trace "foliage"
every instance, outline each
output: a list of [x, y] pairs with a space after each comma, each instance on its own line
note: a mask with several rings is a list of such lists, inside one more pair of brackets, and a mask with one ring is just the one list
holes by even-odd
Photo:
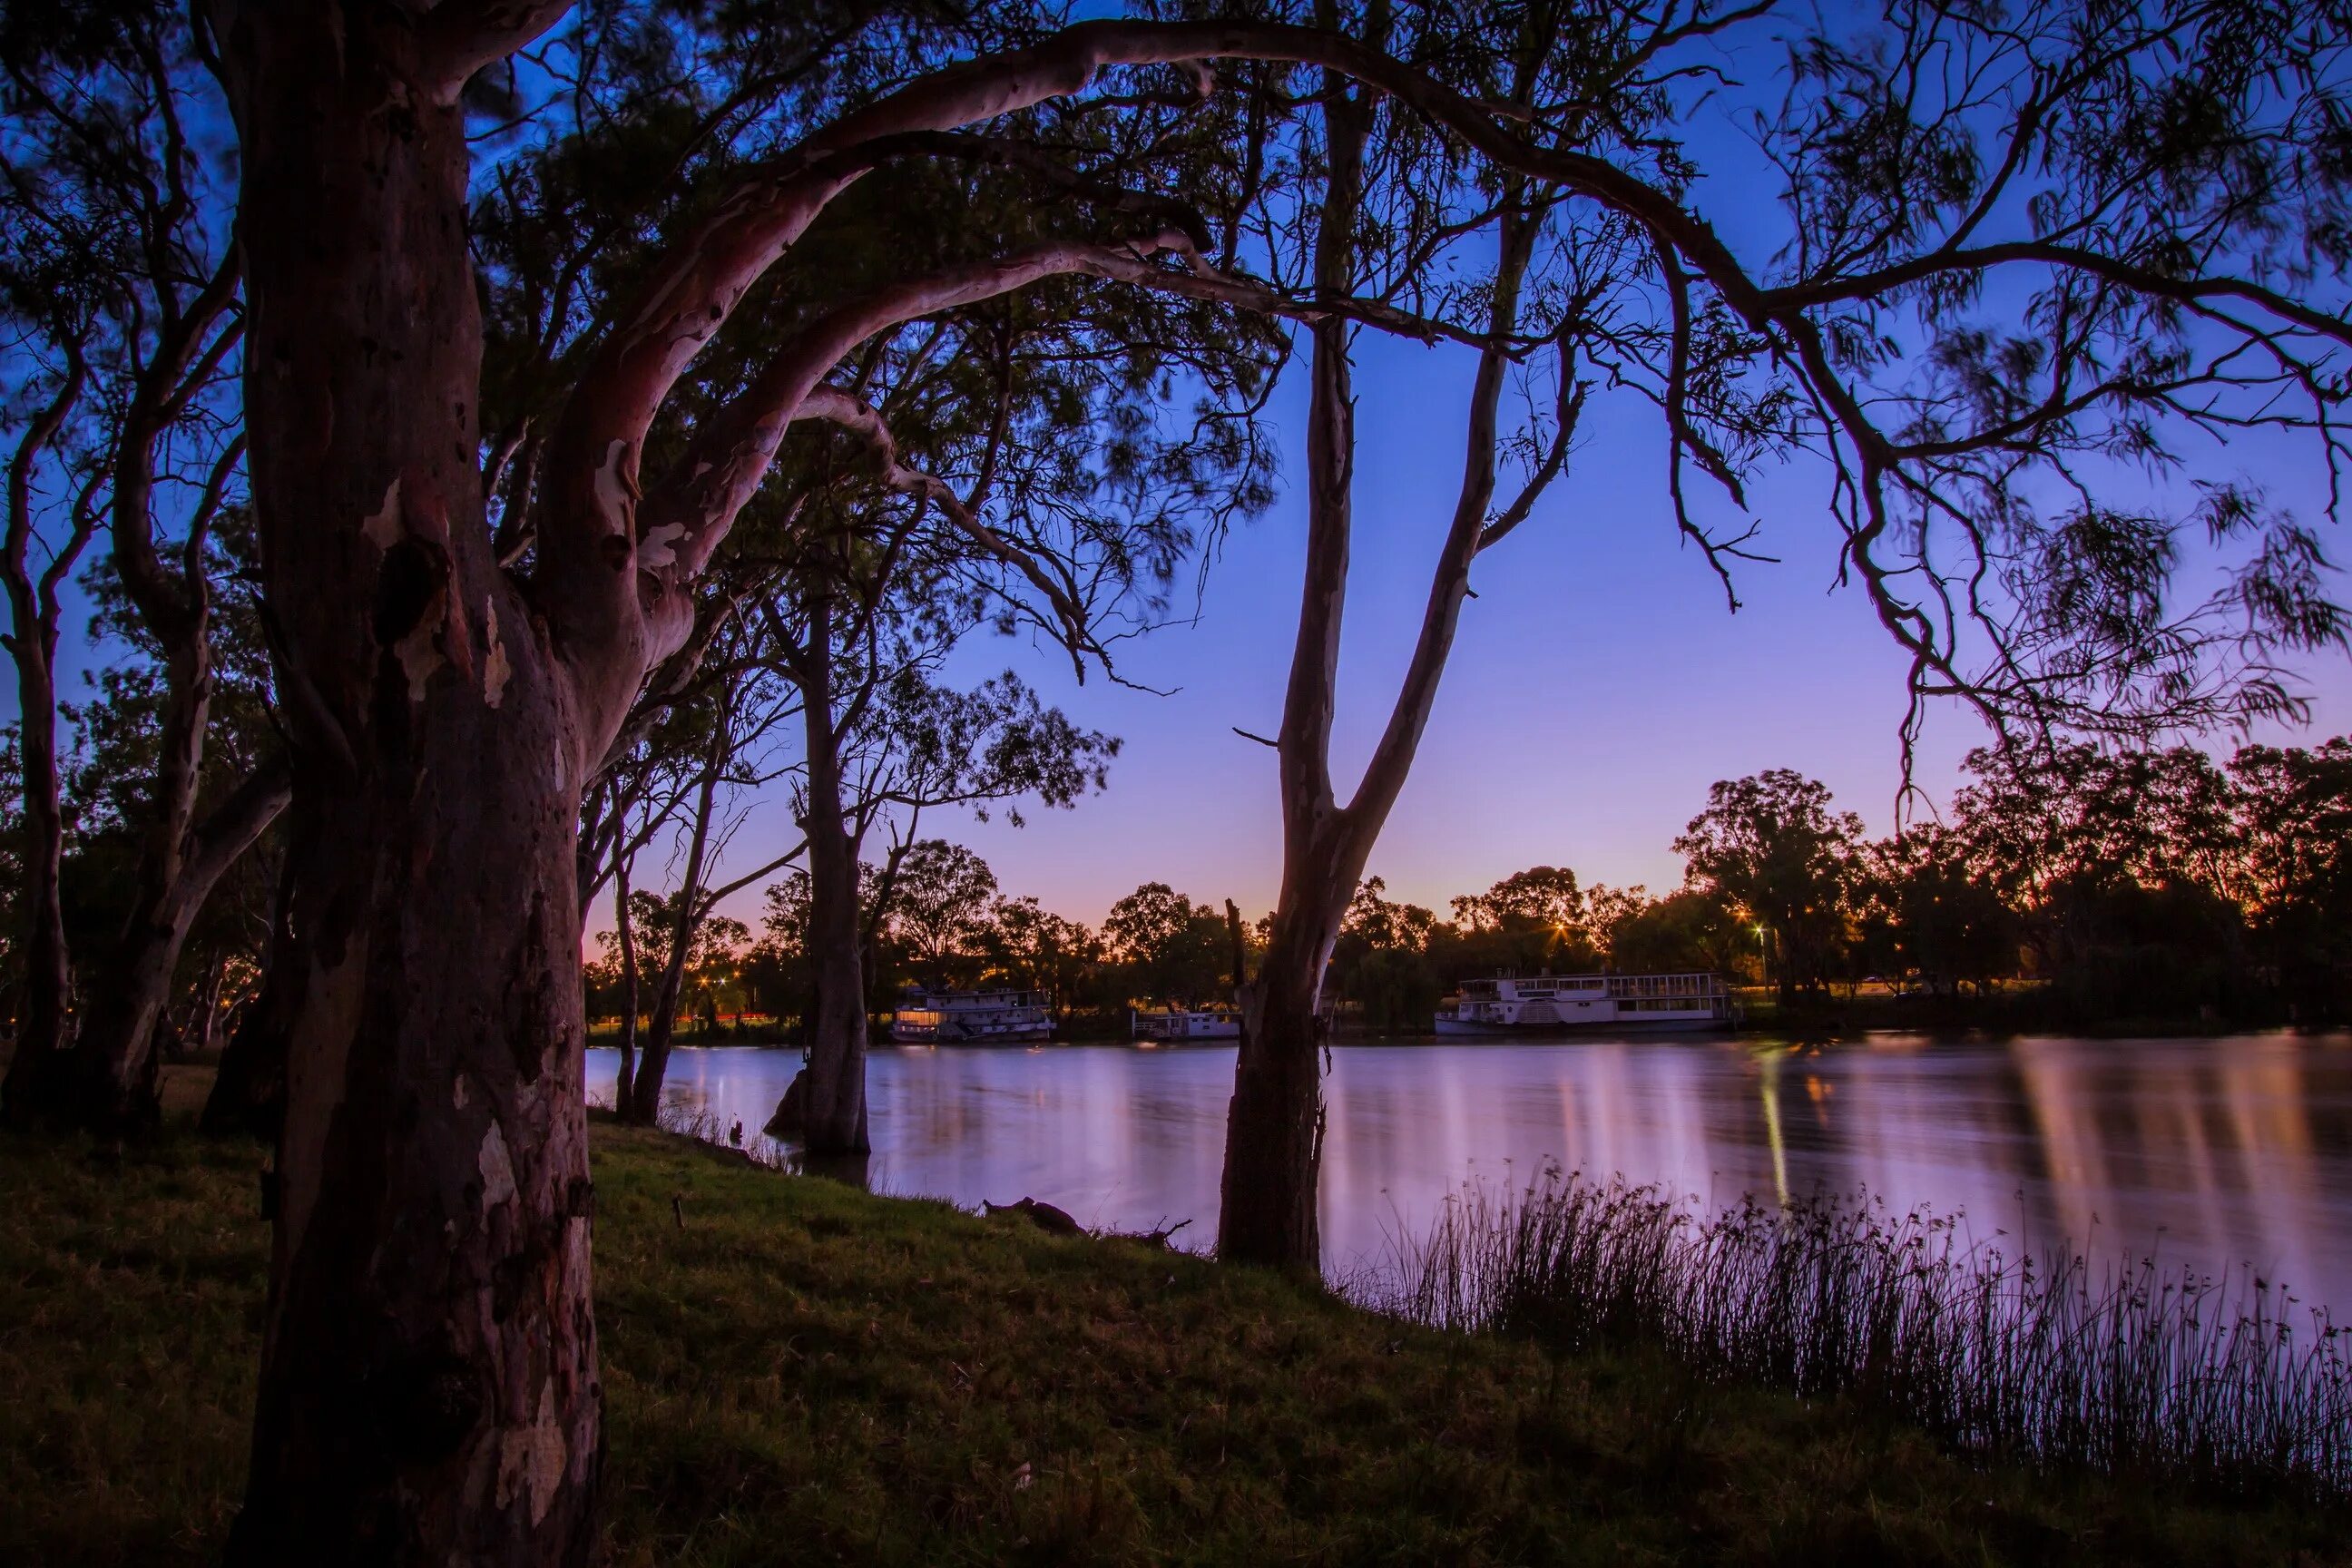
[[1843, 914], [1863, 829], [1858, 816], [1831, 811], [1827, 787], [1783, 768], [1710, 786], [1707, 805], [1673, 845], [1686, 859], [1686, 876], [1692, 887], [1712, 892], [1770, 931], [1778, 949], [1778, 979], [1784, 997], [1795, 988], [1822, 989], [1837, 961]]
[[902, 959], [936, 984], [949, 983], [951, 970], [975, 957], [998, 892], [995, 876], [984, 861], [966, 847], [937, 839], [918, 841], [898, 862], [883, 912]]
[[1112, 905], [1103, 925], [1103, 940], [1123, 963], [1131, 996], [1140, 1000], [1162, 1000], [1184, 1006], [1197, 1006], [1231, 999], [1233, 942], [1223, 912], [1207, 904], [1197, 905], [1165, 883], [1152, 882], [1141, 886]]

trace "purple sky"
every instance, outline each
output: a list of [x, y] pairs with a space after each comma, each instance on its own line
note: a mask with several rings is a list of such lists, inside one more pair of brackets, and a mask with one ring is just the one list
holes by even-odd
[[[1664, 498], [1664, 455], [1655, 410], [1622, 394], [1594, 396], [1571, 468], [1519, 531], [1480, 560], [1448, 672], [1415, 768], [1369, 867], [1397, 896], [1434, 907], [1535, 863], [1570, 865], [1584, 880], [1675, 887], [1682, 868], [1668, 847], [1716, 781], [1783, 765], [1820, 778], [1876, 833], [1893, 826], [1905, 662], [1856, 591], [1832, 591], [1837, 546], [1819, 465], [1797, 458], [1750, 488], [1772, 563], [1743, 566], [1736, 617], [1698, 552], [1680, 545]], [[1032, 811], [1026, 828], [941, 813], [923, 831], [963, 840], [990, 860], [1003, 888], [1092, 923], [1139, 882], [1161, 879], [1201, 900], [1234, 897], [1253, 915], [1272, 904], [1279, 875], [1279, 841], [1272, 752], [1232, 731], [1275, 730], [1295, 625], [1304, 531], [1295, 459], [1303, 448], [1304, 375], [1291, 374], [1270, 413], [1286, 462], [1276, 507], [1234, 532], [1210, 574], [1199, 620], [1123, 646], [1123, 673], [1168, 697], [1093, 682], [1078, 689], [1061, 653], [982, 635], [957, 656], [956, 675], [973, 681], [1010, 665], [1084, 723], [1124, 737], [1108, 791], [1068, 812]], [[1358, 521], [1334, 758], [1343, 795], [1382, 725], [1426, 595], [1427, 574], [1458, 484], [1471, 353], [1364, 335], [1359, 339]], [[1716, 107], [1684, 126], [1710, 172], [1693, 195], [1733, 247], [1759, 263], [1779, 245], [1778, 182]], [[2307, 444], [2188, 447], [2188, 478], [2258, 477], [2278, 500], [2314, 515], [2324, 490]], [[1949, 707], [1930, 716], [1916, 776], [1941, 801], [1981, 730], [1971, 715]], [[2256, 737], [2305, 743], [2352, 730], [2352, 663], [2337, 655], [2307, 669], [2316, 708], [2310, 730]], [[795, 837], [782, 789], [751, 805], [723, 859], [740, 869], [761, 864]], [[1747, 32], [1727, 61], [1759, 82], [1772, 80], [1780, 47], [1769, 29]], [[90, 650], [68, 646], [62, 695], [79, 700]], [[730, 900], [730, 912], [757, 922], [757, 889]], [[1707, 497], [1714, 522], [1738, 522], [1720, 497]], [[2335, 529], [2322, 529], [2337, 557], [2352, 553]], [[11, 681], [0, 692], [0, 719], [16, 710]], [[658, 887], [665, 871], [647, 863], [637, 880]]]
[[[1654, 412], [1629, 398], [1596, 398], [1572, 469], [1523, 528], [1484, 557], [1421, 756], [1370, 866], [1396, 896], [1434, 907], [1531, 864], [1566, 864], [1589, 881], [1678, 886], [1682, 867], [1669, 847], [1715, 781], [1784, 765], [1822, 779], [1877, 833], [1890, 828], [1899, 773], [1904, 660], [1857, 591], [1832, 589], [1836, 551], [1819, 467], [1795, 460], [1752, 493], [1778, 564], [1747, 565], [1738, 575], [1744, 607], [1734, 616], [1699, 552], [1680, 545], [1664, 497], [1664, 451]], [[1305, 531], [1293, 461], [1303, 448], [1304, 376], [1293, 376], [1274, 410], [1286, 469], [1283, 499], [1236, 532], [1210, 574], [1201, 620], [1124, 646], [1122, 673], [1174, 696], [1072, 682], [1066, 657], [999, 637], [975, 637], [957, 667], [970, 679], [1012, 666], [1081, 721], [1125, 738], [1108, 791], [1070, 811], [1031, 811], [1024, 827], [940, 816], [923, 831], [964, 841], [989, 860], [1005, 890], [1090, 922], [1141, 881], [1164, 880], [1199, 900], [1234, 897], [1253, 915], [1275, 900], [1280, 852], [1273, 753], [1232, 731], [1276, 728], [1294, 629]], [[1426, 595], [1427, 573], [1457, 489], [1470, 353], [1365, 337], [1359, 341], [1359, 516], [1334, 755], [1343, 795], [1380, 732]], [[1934, 713], [1919, 752], [1919, 780], [1940, 802], [1982, 730], [1971, 715], [1949, 707]], [[2303, 742], [2352, 729], [2352, 666], [2340, 657], [2311, 668], [2317, 709], [2311, 731], [2259, 737]], [[729, 858], [754, 866], [790, 824], [782, 800], [754, 807]], [[2212, 479], [2242, 470], [2243, 453], [2200, 450], [2190, 471]], [[2316, 476], [2266, 473], [2281, 499], [2315, 497]], [[745, 895], [734, 912], [756, 921], [759, 900]]]

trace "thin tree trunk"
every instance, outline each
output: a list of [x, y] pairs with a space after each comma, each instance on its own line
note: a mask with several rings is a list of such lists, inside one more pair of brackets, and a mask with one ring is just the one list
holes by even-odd
[[12, 643], [17, 664], [26, 878], [23, 892], [25, 921], [24, 1009], [5, 1082], [0, 1084], [0, 1116], [14, 1125], [57, 1115], [69, 1062], [68, 1046], [71, 1003], [71, 970], [62, 912], [61, 873], [64, 830], [56, 754], [56, 703], [51, 658], [55, 644], [54, 629], [35, 624], [20, 610]]
[[[81, 1062], [80, 1120], [92, 1130], [109, 1133], [150, 1132], [159, 1124], [153, 1041], [168, 1004], [184, 940], [218, 880], [267, 829], [290, 797], [290, 781], [283, 769], [272, 767], [249, 778], [199, 827], [190, 831], [176, 806], [162, 813], [131, 914], [116, 946], [97, 967], [100, 979], [77, 1054]], [[193, 771], [184, 783], [193, 791]]]
[[625, 1117], [631, 1113], [637, 1038], [637, 1017], [639, 1004], [639, 974], [634, 936], [634, 922], [630, 909], [629, 855], [624, 847], [616, 855], [614, 868], [616, 894], [616, 932], [622, 958], [622, 1008], [619, 1034], [619, 1065], [614, 1101], [614, 1111]]
[[675, 1034], [678, 999], [693, 939], [702, 913], [702, 882], [716, 789], [730, 752], [727, 721], [723, 714], [718, 722], [698, 788], [688, 862], [670, 934], [670, 945], [655, 997], [642, 1056], [635, 1075], [626, 1118], [635, 1124], [649, 1126], [656, 1124], [667, 1058]]
[[78, 1117], [102, 1134], [152, 1131], [157, 1121], [154, 1054], [182, 944], [216, 880], [284, 806], [290, 786], [282, 767], [248, 778], [208, 822], [199, 824], [196, 814], [214, 688], [210, 583], [205, 557], [209, 531], [246, 442], [240, 435], [219, 452], [173, 570], [155, 550], [152, 502], [155, 464], [176, 405], [205, 379], [239, 334], [236, 326], [214, 332], [236, 296], [235, 261], [223, 267], [163, 334], [139, 374], [110, 452], [112, 567], [139, 620], [161, 650], [164, 693], [156, 775], [141, 838], [131, 908], [111, 947], [91, 963], [93, 1004], [78, 1042]]
[[[1269, 945], [1254, 983], [1242, 991], [1242, 1022], [1221, 1189], [1218, 1252], [1229, 1260], [1313, 1269], [1320, 1262], [1316, 1196], [1319, 1182], [1321, 1027], [1318, 1011], [1321, 976], [1353, 883], [1334, 897], [1332, 884], [1351, 855], [1346, 820], [1334, 797], [1328, 758], [1350, 548], [1354, 427], [1348, 326], [1331, 316], [1313, 324], [1308, 447], [1309, 527], [1300, 615], [1277, 749], [1284, 825], [1284, 873]], [[1353, 289], [1355, 239], [1370, 114], [1366, 94], [1328, 71], [1324, 82], [1328, 172], [1315, 259], [1318, 291], [1343, 297]]]
[[19, 754], [25, 843], [23, 1013], [5, 1081], [0, 1079], [0, 1121], [19, 1125], [58, 1114], [69, 1034], [72, 988], [70, 960], [62, 911], [61, 876], [64, 827], [57, 756], [56, 654], [59, 617], [56, 589], [94, 532], [95, 518], [85, 503], [77, 506], [70, 536], [37, 577], [30, 558], [34, 530], [32, 471], [79, 398], [86, 371], [78, 348], [69, 344], [68, 373], [55, 398], [33, 416], [10, 460], [5, 542], [0, 563], [11, 610], [11, 630], [4, 641], [16, 666], [19, 714]]
[[227, 1549], [230, 1563], [586, 1564], [595, 1549], [592, 1506], [603, 1446], [593, 1321], [574, 838], [582, 779], [602, 737], [583, 732], [573, 673], [494, 555], [477, 470], [482, 334], [467, 228], [468, 161], [460, 88], [474, 61], [505, 52], [476, 33], [546, 26], [550, 7], [437, 7], [426, 22], [403, 9], [259, 0], [209, 9], [241, 152], [239, 235], [253, 301], [245, 386], [264, 594], [295, 763], [294, 915], [305, 969], [292, 1019], [275, 1229], [247, 1490]]
[[[1462, 489], [1433, 575], [1415, 647], [1383, 732], [1350, 803], [1338, 805], [1330, 779], [1329, 752], [1352, 526], [1353, 397], [1346, 325], [1334, 317], [1314, 323], [1308, 439], [1309, 531], [1299, 626], [1277, 747], [1284, 816], [1284, 873], [1269, 942], [1255, 980], [1242, 989], [1242, 1025], [1221, 1194], [1219, 1255], [1234, 1260], [1309, 1269], [1320, 1264], [1317, 1205], [1323, 1121], [1319, 1080], [1328, 1026], [1319, 990], [1347, 910], [1371, 849], [1402, 786], [1434, 702], [1477, 552], [1521, 520], [1563, 461], [1574, 409], [1564, 401], [1558, 443], [1512, 503], [1493, 521], [1497, 408], [1510, 363], [1502, 348], [1483, 350], [1468, 413]], [[1324, 99], [1329, 169], [1315, 260], [1318, 292], [1345, 295], [1354, 284], [1352, 247], [1361, 208], [1362, 156], [1370, 124], [1368, 95], [1327, 72]], [[1519, 209], [1525, 185], [1515, 178], [1507, 183], [1488, 329], [1498, 342], [1516, 331], [1522, 283], [1538, 222]], [[1522, 60], [1517, 92], [1524, 97], [1533, 80], [1532, 60]]]
[[856, 841], [845, 822], [832, 667], [832, 627], [829, 603], [819, 594], [812, 604], [807, 648], [799, 670], [806, 744], [806, 835], [810, 887], [807, 950], [815, 986], [814, 1020], [810, 1040], [803, 1146], [813, 1155], [861, 1154], [870, 1151], [866, 1094], [866, 1058], [868, 1046]]
[[226, 980], [226, 964], [221, 956], [215, 955], [207, 973], [207, 979], [202, 994], [201, 1012], [191, 1049], [198, 1053], [208, 1052], [213, 1049], [216, 1039], [222, 989]]

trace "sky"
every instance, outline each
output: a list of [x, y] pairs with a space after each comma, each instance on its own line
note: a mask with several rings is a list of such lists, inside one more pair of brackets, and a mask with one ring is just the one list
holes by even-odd
[[[1837, 534], [1827, 515], [1826, 473], [1806, 459], [1766, 473], [1749, 492], [1773, 563], [1740, 563], [1735, 616], [1701, 553], [1680, 542], [1664, 498], [1665, 453], [1655, 410], [1629, 395], [1596, 396], [1569, 472], [1512, 537], [1478, 560], [1453, 657], [1414, 769], [1368, 868], [1395, 896], [1437, 909], [1528, 865], [1569, 865], [1587, 882], [1676, 887], [1682, 868], [1669, 847], [1717, 781], [1784, 766], [1818, 777], [1876, 834], [1891, 830], [1900, 774], [1905, 661], [1858, 592], [1833, 589]], [[952, 672], [971, 681], [1013, 668], [1081, 723], [1123, 739], [1107, 790], [1069, 811], [1030, 810], [1026, 826], [935, 813], [923, 832], [960, 839], [989, 860], [1004, 889], [1090, 923], [1142, 881], [1164, 881], [1199, 900], [1235, 900], [1253, 915], [1275, 901], [1281, 852], [1273, 752], [1234, 732], [1276, 728], [1296, 618], [1306, 526], [1298, 485], [1307, 379], [1293, 367], [1268, 416], [1284, 459], [1276, 504], [1234, 531], [1208, 573], [1197, 618], [1121, 646], [1121, 674], [1166, 696], [1093, 679], [1078, 687], [1061, 651], [981, 633], [958, 656]], [[1428, 574], [1457, 489], [1472, 353], [1460, 346], [1426, 347], [1367, 332], [1358, 342], [1357, 526], [1333, 761], [1343, 798], [1383, 724], [1426, 597]], [[1685, 125], [1706, 170], [1692, 197], [1735, 247], [1755, 258], [1773, 248], [1777, 182], [1728, 132]], [[2315, 511], [2322, 476], [2267, 446], [2191, 449], [2190, 475], [2261, 478], [2278, 499]], [[2309, 730], [2260, 731], [2255, 738], [2303, 744], [2352, 730], [2352, 663], [2338, 654], [2305, 669], [2315, 709]], [[1966, 711], [1934, 710], [1917, 753], [1917, 780], [1937, 800], [1948, 796], [1961, 756], [1986, 734]], [[719, 878], [766, 861], [797, 837], [782, 788], [751, 804], [728, 845]], [[69, 645], [60, 689], [72, 701], [100, 654]], [[757, 889], [730, 899], [727, 911], [757, 923]], [[1769, 81], [1760, 58], [1727, 63]], [[658, 886], [659, 869], [641, 865], [637, 881]], [[1718, 501], [1711, 521], [1739, 521]], [[2326, 530], [2337, 557], [2352, 548]]]
[[[1837, 534], [1825, 511], [1825, 471], [1803, 461], [1769, 474], [1751, 494], [1774, 564], [1739, 564], [1736, 616], [1700, 552], [1681, 543], [1664, 495], [1664, 449], [1654, 412], [1629, 398], [1596, 400], [1569, 473], [1518, 531], [1478, 560], [1452, 659], [1412, 773], [1368, 868], [1397, 897], [1437, 909], [1528, 865], [1568, 865], [1586, 882], [1679, 887], [1682, 863], [1669, 847], [1717, 781], [1786, 766], [1820, 779], [1876, 834], [1891, 830], [1900, 774], [1905, 659], [1855, 589], [1833, 589]], [[1068, 811], [1028, 810], [1024, 827], [943, 813], [922, 831], [966, 843], [991, 864], [1003, 889], [1090, 923], [1142, 881], [1165, 881], [1198, 901], [1234, 898], [1251, 915], [1271, 907], [1279, 884], [1280, 835], [1273, 752], [1233, 731], [1276, 730], [1295, 629], [1306, 527], [1297, 460], [1304, 451], [1305, 376], [1290, 376], [1271, 412], [1284, 461], [1280, 500], [1236, 530], [1210, 570], [1197, 623], [1164, 627], [1120, 648], [1120, 674], [1170, 696], [1073, 679], [1066, 655], [1023, 641], [980, 635], [960, 653], [956, 671], [969, 680], [1013, 668], [1079, 721], [1123, 739], [1107, 789]], [[1431, 566], [1458, 487], [1471, 353], [1366, 335], [1359, 341], [1357, 521], [1333, 762], [1343, 799], [1381, 731], [1422, 612]], [[1971, 713], [1935, 709], [1917, 752], [1917, 779], [1938, 801], [1948, 796], [1964, 753], [1988, 735]], [[2264, 731], [2257, 738], [2298, 744], [2352, 730], [2352, 663], [2339, 656], [2309, 668], [2315, 715], [2308, 731]], [[781, 800], [753, 808], [729, 856], [748, 868], [790, 842], [789, 810]], [[2242, 470], [2242, 455], [2206, 450], [2193, 470], [2210, 478]], [[732, 911], [756, 922], [759, 900], [747, 891]]]

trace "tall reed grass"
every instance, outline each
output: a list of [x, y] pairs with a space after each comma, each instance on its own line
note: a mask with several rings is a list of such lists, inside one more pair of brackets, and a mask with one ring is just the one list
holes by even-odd
[[1654, 1346], [1706, 1381], [1759, 1383], [1811, 1396], [1832, 1395], [1913, 1424], [1959, 1447], [2037, 1465], [2145, 1475], [2241, 1495], [2352, 1500], [2352, 1347], [2328, 1316], [2245, 1271], [2201, 1276], [2142, 1257], [2097, 1267], [2073, 1250], [1991, 1246], [1971, 1238], [1961, 1218], [1920, 1210], [1896, 1215], [1869, 1193], [1712, 1210], [1619, 1177], [1602, 1184], [1553, 1167], [1523, 1190], [1465, 1187], [1424, 1237], [1396, 1239], [1397, 1266], [1369, 1302], [1433, 1328], [1528, 1335], [1570, 1350]]

